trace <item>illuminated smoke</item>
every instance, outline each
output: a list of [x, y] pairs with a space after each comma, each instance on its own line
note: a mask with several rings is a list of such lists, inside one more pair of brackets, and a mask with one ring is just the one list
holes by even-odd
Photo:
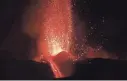
[[[86, 54], [86, 50], [83, 50], [86, 48], [84, 44], [80, 44], [78, 43], [85, 40], [80, 40], [75, 36], [74, 37], [74, 32], [76, 32], [73, 27], [72, 20], [72, 13], [71, 4], [71, 0], [38, 0], [38, 5], [34, 8], [35, 7], [31, 7], [31, 10], [28, 10], [32, 13], [27, 13], [31, 15], [30, 19], [25, 21], [29, 21], [28, 24], [27, 28], [25, 28], [25, 32], [31, 36], [32, 37], [36, 39], [37, 39], [37, 54], [35, 51], [36, 56], [35, 56], [34, 60], [40, 62], [48, 61], [56, 78], [64, 77], [67, 76], [63, 74], [60, 69], [61, 69], [60, 66], [62, 65], [57, 64], [57, 63], [62, 61], [62, 59], [65, 63], [67, 59], [72, 59], [72, 61], [77, 61], [82, 56], [83, 56], [85, 52]], [[61, 54], [59, 53], [63, 51], [64, 51], [63, 56], [56, 62], [54, 62], [56, 58], [59, 58], [58, 54]], [[76, 57], [71, 54], [78, 54], [80, 55], [79, 58]], [[66, 52], [68, 54], [68, 58], [66, 54]], [[78, 41], [77, 40], [80, 42], [75, 42], [73, 41]], [[76, 37], [75, 38], [75, 39], [72, 38]], [[65, 66], [64, 66], [65, 68], [67, 67]], [[74, 52], [77, 51], [79, 52]], [[64, 55], [65, 52], [65, 57]], [[53, 58], [54, 56], [54, 60]]]
[[58, 67], [59, 66], [55, 64], [52, 59], [52, 56], [56, 56], [58, 54], [63, 51], [70, 52], [70, 49], [72, 37], [72, 20], [71, 5], [71, 1], [69, 0], [49, 0], [51, 1], [47, 1], [45, 5], [47, 5], [44, 10], [43, 15], [43, 22], [42, 22], [43, 24], [40, 29], [40, 37], [37, 43], [38, 43], [38, 47], [39, 51], [38, 53], [43, 54], [45, 60], [49, 61], [49, 62], [51, 66], [56, 78], [61, 77], [63, 77], [62, 72], [61, 74]]
[[72, 27], [71, 8], [70, 0], [51, 0], [48, 5], [48, 6], [45, 11], [44, 18], [45, 19], [44, 22], [44, 28], [45, 26], [44, 30], [45, 40], [47, 41], [48, 45], [48, 50], [50, 54], [54, 56], [55, 55], [62, 51], [69, 51], [70, 49], [72, 31]]

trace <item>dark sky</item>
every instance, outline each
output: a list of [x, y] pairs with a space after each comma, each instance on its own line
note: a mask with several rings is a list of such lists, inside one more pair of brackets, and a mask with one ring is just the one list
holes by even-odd
[[88, 38], [88, 44], [92, 45], [93, 46], [101, 45], [103, 46], [105, 50], [110, 51], [108, 52], [119, 53], [123, 58], [126, 53], [125, 53], [127, 49], [127, 36], [126, 38], [127, 30], [127, 14], [126, 9], [127, 7], [126, 0], [72, 0], [76, 2], [75, 6], [75, 10], [79, 17], [81, 21], [85, 21], [87, 24], [87, 33], [88, 31], [90, 32], [86, 34], [92, 33], [92, 35], [89, 35]]
[[[99, 43], [104, 42], [103, 46], [109, 51], [121, 52], [126, 52], [127, 48], [126, 35], [126, 24], [127, 20], [126, 13], [127, 15], [126, 8], [126, 0], [74, 0], [72, 1], [76, 1], [74, 9], [76, 10], [76, 13], [78, 13], [80, 20], [87, 22], [93, 22], [90, 24], [88, 24], [88, 28], [90, 32], [92, 31], [93, 35], [89, 36], [89, 38], [90, 44], [97, 43], [98, 43], [99, 40]], [[0, 42], [0, 46], [4, 47], [2, 44], [6, 38], [9, 39], [9, 43], [5, 44], [5, 47], [10, 51], [14, 53], [12, 55], [18, 58], [25, 59], [23, 58], [27, 59], [29, 55], [25, 54], [28, 52], [28, 47], [29, 49], [31, 39], [23, 34], [20, 29], [21, 27], [21, 21], [22, 15], [25, 10], [25, 7], [29, 5], [29, 0], [1, 0], [0, 5], [0, 35], [1, 39]], [[94, 31], [90, 29], [91, 27], [91, 26], [97, 29]], [[105, 23], [101, 22], [103, 21], [103, 16], [104, 18]], [[108, 40], [107, 42], [105, 39], [106, 37]], [[10, 33], [8, 32], [13, 31], [13, 33]], [[103, 37], [101, 36], [102, 34], [103, 32]], [[16, 53], [15, 51], [16, 49]]]
[[0, 5], [0, 23], [1, 31], [0, 29], [2, 35], [3, 33], [3, 35], [7, 34], [8, 31], [10, 31], [10, 29], [15, 21], [18, 21], [16, 22], [20, 23], [21, 17], [21, 16], [24, 11], [23, 11], [25, 6], [27, 6], [25, 5], [29, 3], [25, 1], [29, 1], [27, 0], [1, 0]]
[[25, 53], [27, 52], [30, 40], [30, 38], [26, 36], [22, 33], [20, 28], [21, 28], [22, 23], [21, 21], [23, 12], [24, 14], [25, 8], [28, 4], [29, 6], [29, 0], [1, 0], [0, 5], [0, 9], [1, 7], [0, 12], [0, 35], [1, 39], [0, 42], [0, 46], [3, 50], [4, 47], [4, 50], [9, 50], [7, 51], [12, 52], [12, 54], [6, 55], [0, 54], [3, 56], [8, 57], [13, 56], [17, 58], [24, 59], [28, 58], [28, 55]]

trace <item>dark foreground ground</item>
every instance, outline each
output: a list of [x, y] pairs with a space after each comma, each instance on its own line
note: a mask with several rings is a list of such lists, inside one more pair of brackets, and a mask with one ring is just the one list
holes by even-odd
[[[63, 78], [59, 78], [62, 79], [74, 79], [89, 80], [91, 79], [96, 80], [101, 79], [106, 80], [127, 79], [127, 63], [126, 61], [122, 61], [103, 59], [92, 59], [85, 62], [81, 62], [76, 64], [76, 69], [73, 75], [69, 77]], [[39, 63], [28, 60], [17, 60], [10, 58], [1, 58], [0, 63], [0, 79], [3, 80], [48, 80], [54, 79], [53, 76], [53, 74], [50, 68], [47, 64]]]
[[48, 64], [40, 63], [29, 60], [17, 60], [12, 57], [11, 58], [11, 53], [7, 51], [3, 50], [0, 50], [0, 56], [1, 54], [0, 61], [0, 79], [11, 80], [41, 80], [45, 79], [43, 80], [50, 79], [48, 80], [53, 79], [53, 75], [54, 76], [52, 71], [51, 70], [49, 65]]
[[39, 63], [31, 61], [19, 60], [15, 60], [11, 59], [9, 60], [1, 60], [0, 73], [1, 77], [0, 75], [0, 79], [4, 79], [7, 80], [5, 79], [9, 80], [7, 79], [12, 80], [43, 80], [43, 79], [45, 80], [50, 79], [48, 80], [53, 79], [53, 74], [50, 68], [47, 64]]

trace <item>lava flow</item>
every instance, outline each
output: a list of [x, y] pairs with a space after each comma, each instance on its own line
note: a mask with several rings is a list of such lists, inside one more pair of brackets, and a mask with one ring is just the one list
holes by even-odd
[[46, 6], [43, 12], [43, 23], [42, 21], [43, 25], [41, 26], [40, 33], [40, 39], [39, 37], [37, 44], [38, 42], [38, 52], [39, 54], [43, 54], [44, 59], [48, 61], [49, 62], [52, 69], [54, 73], [56, 78], [62, 77], [66, 76], [64, 75], [60, 72], [60, 69], [58, 65], [56, 64], [55, 63], [52, 59], [52, 57], [56, 56], [58, 54], [63, 51], [69, 52], [70, 50], [71, 41], [72, 33], [72, 22], [71, 18], [72, 20], [71, 5], [71, 0], [48, 0], [44, 2], [47, 4], [42, 3], [45, 5], [46, 5]]

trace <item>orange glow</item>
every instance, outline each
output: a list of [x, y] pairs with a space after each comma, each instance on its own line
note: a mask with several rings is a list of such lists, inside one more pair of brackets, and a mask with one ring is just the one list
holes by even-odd
[[71, 13], [71, 9], [70, 0], [51, 0], [51, 2], [49, 2], [48, 6], [45, 11], [44, 18], [45, 19], [44, 22], [44, 28], [45, 40], [47, 41], [48, 45], [48, 52], [54, 56], [55, 55], [64, 50], [65, 51], [69, 51], [70, 47], [71, 37], [72, 26]]
[[66, 75], [62, 75], [62, 74], [59, 69], [60, 69], [58, 65], [53, 62], [52, 57], [52, 56], [56, 56], [58, 54], [63, 51], [68, 51], [66, 52], [70, 51], [70, 47], [72, 38], [72, 20], [71, 16], [72, 18], [71, 9], [71, 3], [70, 1], [72, 0], [46, 0], [43, 2], [46, 6], [46, 7], [42, 7], [42, 11], [43, 9], [44, 8], [45, 8], [43, 12], [42, 19], [43, 23], [41, 27], [40, 28], [40, 36], [37, 42], [38, 44], [38, 51], [39, 55], [43, 54], [44, 59], [48, 61], [49, 61], [51, 67], [54, 73], [56, 78], [62, 77]]
[[57, 65], [51, 60], [49, 62], [53, 72], [56, 78], [59, 78], [64, 76], [64, 74], [63, 76], [59, 69]]

